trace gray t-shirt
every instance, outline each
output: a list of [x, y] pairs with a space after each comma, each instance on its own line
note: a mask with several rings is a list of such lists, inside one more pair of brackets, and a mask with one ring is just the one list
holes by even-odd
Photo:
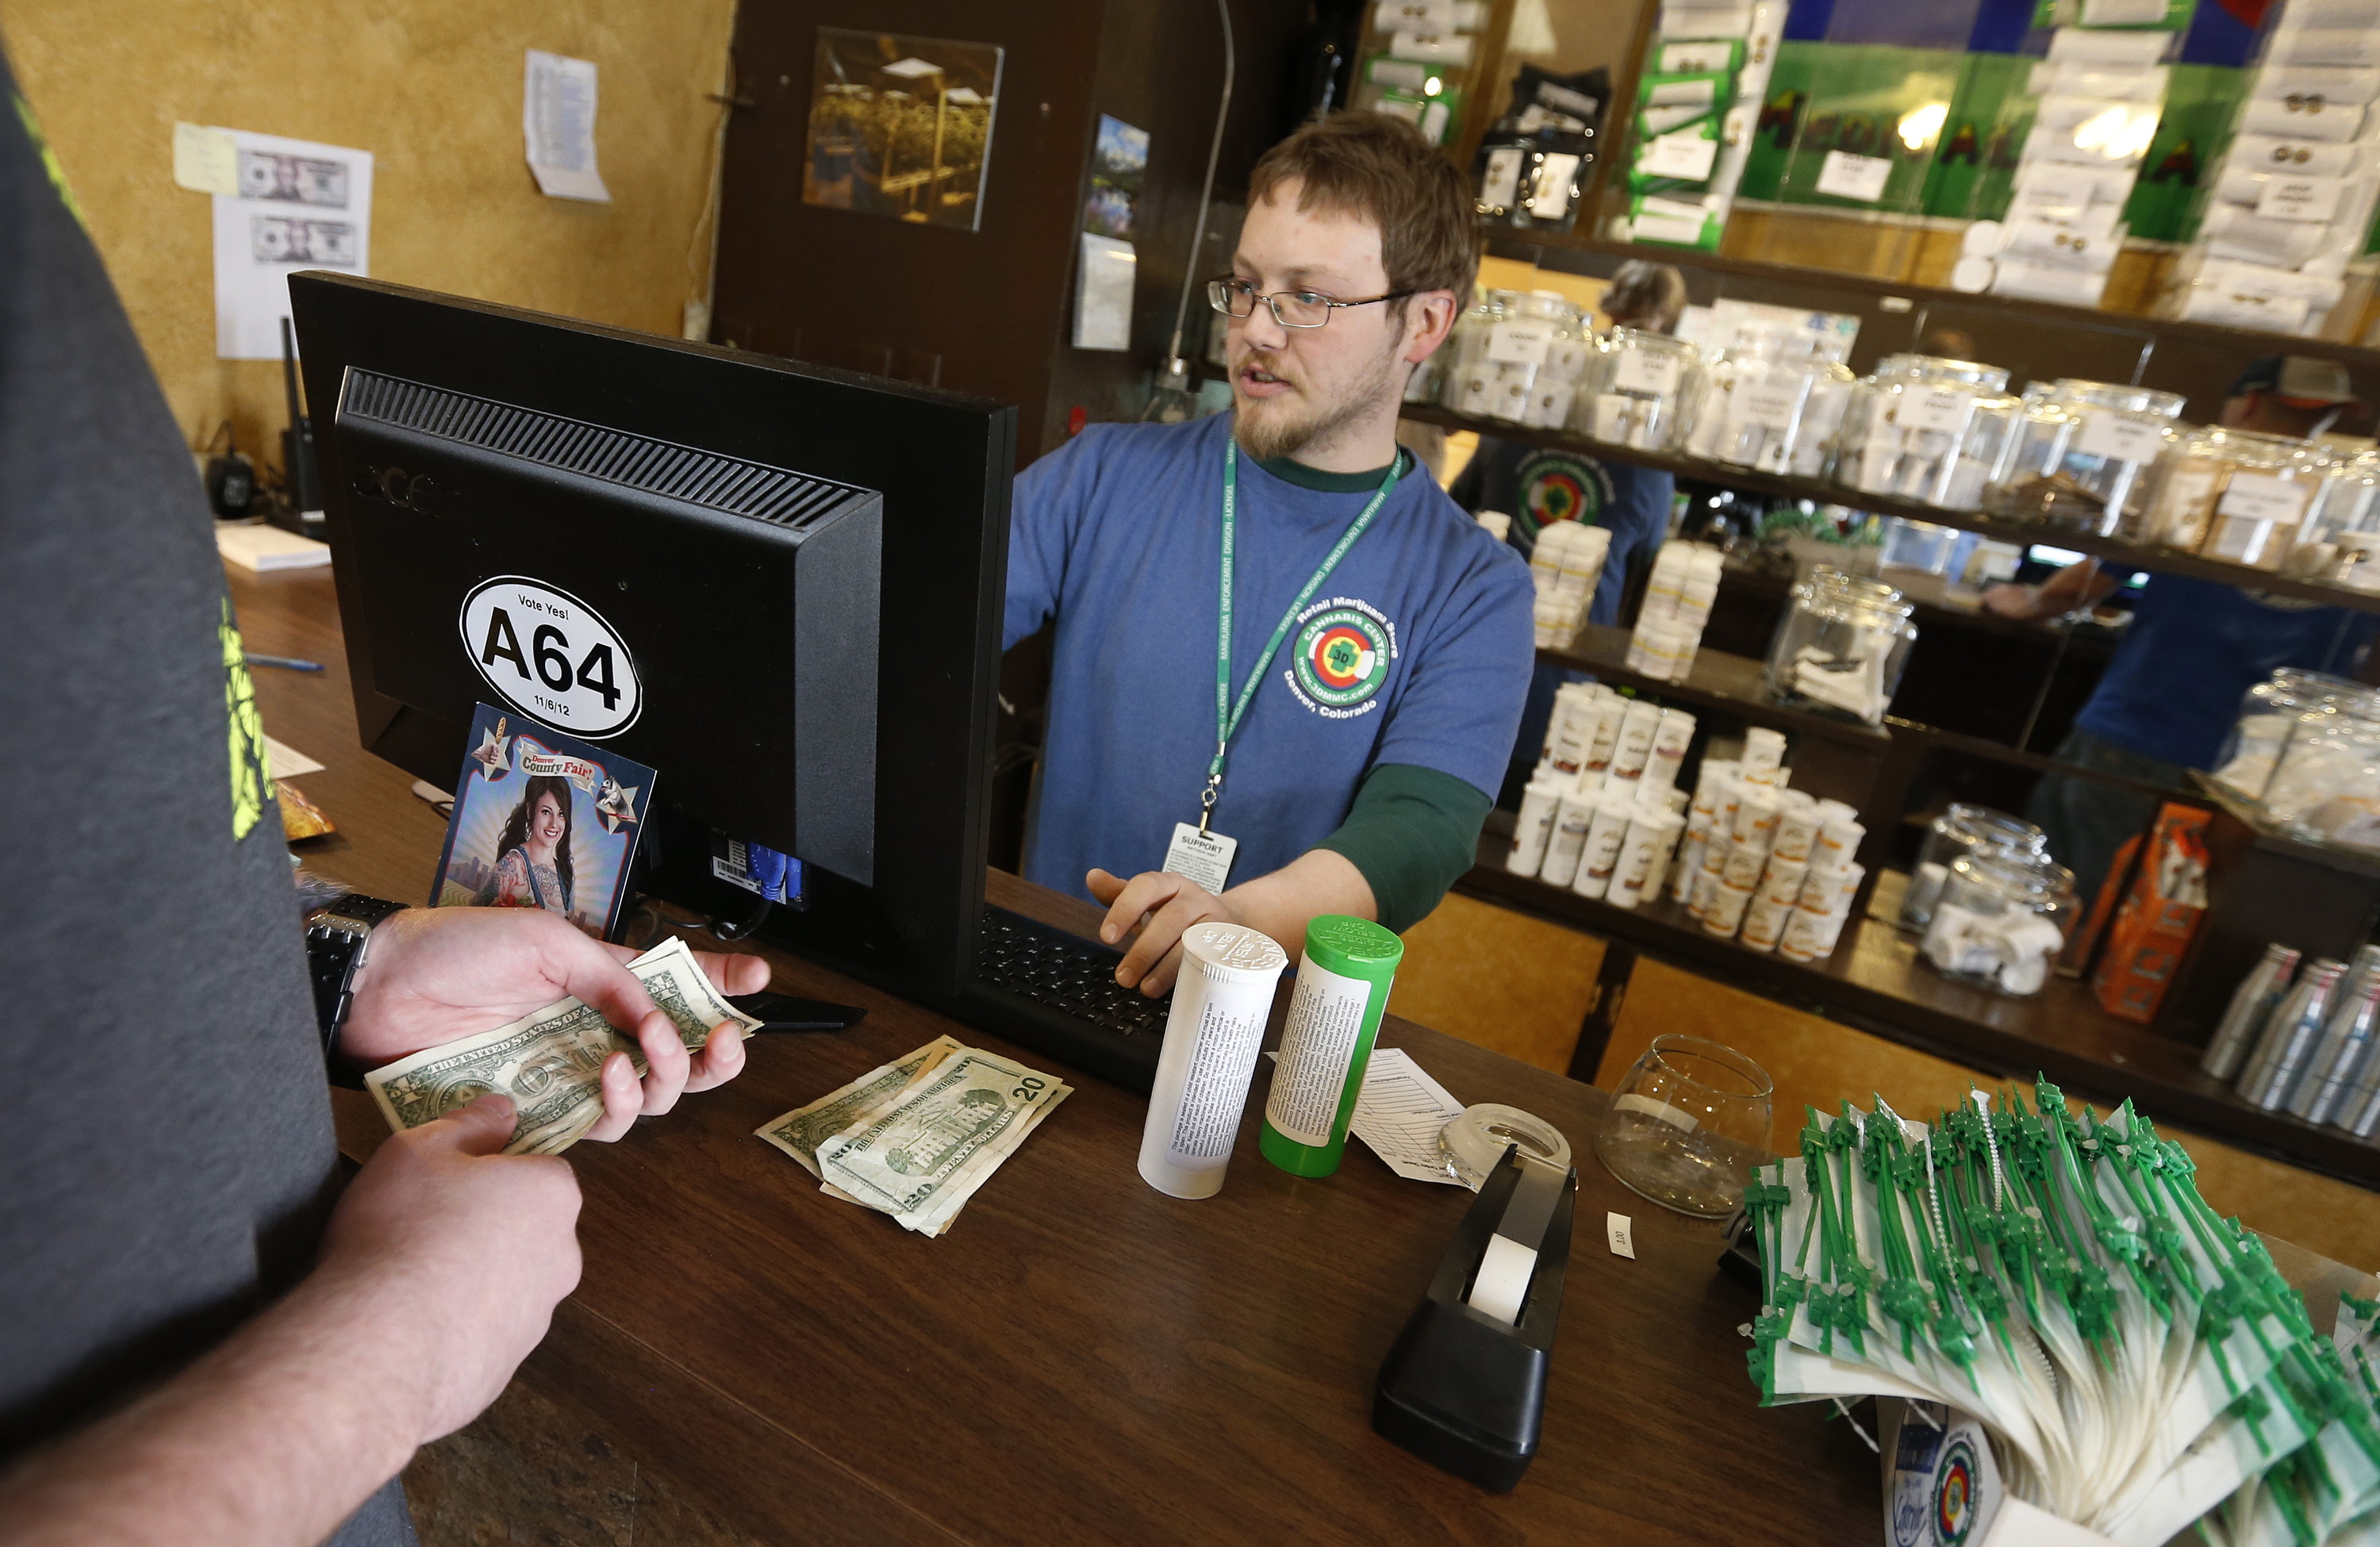
[[[0, 960], [6, 1055], [0, 1102], [0, 1465], [108, 1411], [208, 1348], [308, 1270], [334, 1188], [334, 1145], [288, 860], [205, 503], [164, 398], [3, 65], [0, 68], [0, 756], [8, 798], [0, 805]], [[401, 1493], [393, 1482], [346, 1525], [341, 1543], [411, 1543]]]

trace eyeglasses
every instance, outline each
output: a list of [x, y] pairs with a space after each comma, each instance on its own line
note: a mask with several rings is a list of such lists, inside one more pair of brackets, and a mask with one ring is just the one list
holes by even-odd
[[1363, 306], [1402, 298], [1419, 293], [1411, 289], [1354, 300], [1338, 300], [1311, 290], [1290, 290], [1260, 295], [1250, 282], [1223, 276], [1208, 282], [1208, 300], [1215, 311], [1238, 320], [1252, 315], [1257, 300], [1266, 301], [1275, 321], [1284, 328], [1311, 329], [1324, 327], [1336, 309]]

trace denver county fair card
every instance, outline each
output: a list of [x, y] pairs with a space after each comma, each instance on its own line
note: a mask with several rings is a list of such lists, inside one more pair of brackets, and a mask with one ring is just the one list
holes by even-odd
[[597, 939], [613, 938], [625, 902], [629, 869], [654, 789], [654, 770], [549, 728], [517, 713], [479, 704], [434, 886], [431, 906], [532, 907], [557, 912]]

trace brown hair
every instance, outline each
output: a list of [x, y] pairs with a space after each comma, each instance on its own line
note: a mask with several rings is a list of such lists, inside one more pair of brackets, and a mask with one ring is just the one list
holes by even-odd
[[1250, 174], [1249, 203], [1270, 198], [1280, 185], [1293, 178], [1300, 183], [1298, 210], [1322, 209], [1368, 217], [1379, 229], [1388, 291], [1451, 289], [1461, 304], [1467, 304], [1477, 272], [1479, 248], [1475, 201], [1462, 174], [1410, 125], [1399, 119], [1366, 111], [1343, 111], [1300, 129], [1266, 152]]
[[1680, 270], [1670, 265], [1633, 260], [1621, 265], [1601, 298], [1600, 309], [1617, 323], [1665, 334], [1672, 332], [1688, 303], [1687, 288]]

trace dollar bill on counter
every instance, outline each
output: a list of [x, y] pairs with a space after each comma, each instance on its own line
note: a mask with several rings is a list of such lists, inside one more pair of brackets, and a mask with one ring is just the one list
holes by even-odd
[[[639, 1046], [612, 1027], [601, 1012], [572, 996], [503, 1026], [412, 1054], [365, 1075], [365, 1085], [395, 1132], [437, 1120], [489, 1091], [503, 1091], [516, 1102], [516, 1126], [504, 1153], [560, 1153], [584, 1137], [603, 1116], [600, 1070], [613, 1052], [628, 1052], [640, 1077], [648, 1066]], [[715, 991], [683, 941], [674, 936], [626, 964], [692, 1050], [701, 1048], [722, 1025], [735, 1024], [743, 1034], [762, 1023], [735, 1010]]]
[[773, 1118], [755, 1130], [756, 1135], [788, 1154], [822, 1181], [824, 1176], [815, 1157], [820, 1144], [854, 1126], [863, 1116], [907, 1089], [912, 1082], [951, 1054], [963, 1050], [963, 1045], [947, 1037], [940, 1037], [899, 1059], [883, 1065], [815, 1102]]
[[1064, 1082], [984, 1050], [964, 1047], [943, 1037], [755, 1131], [820, 1176], [827, 1194], [889, 1214], [905, 1228], [930, 1236], [943, 1234], [967, 1201], [1073, 1089]]

